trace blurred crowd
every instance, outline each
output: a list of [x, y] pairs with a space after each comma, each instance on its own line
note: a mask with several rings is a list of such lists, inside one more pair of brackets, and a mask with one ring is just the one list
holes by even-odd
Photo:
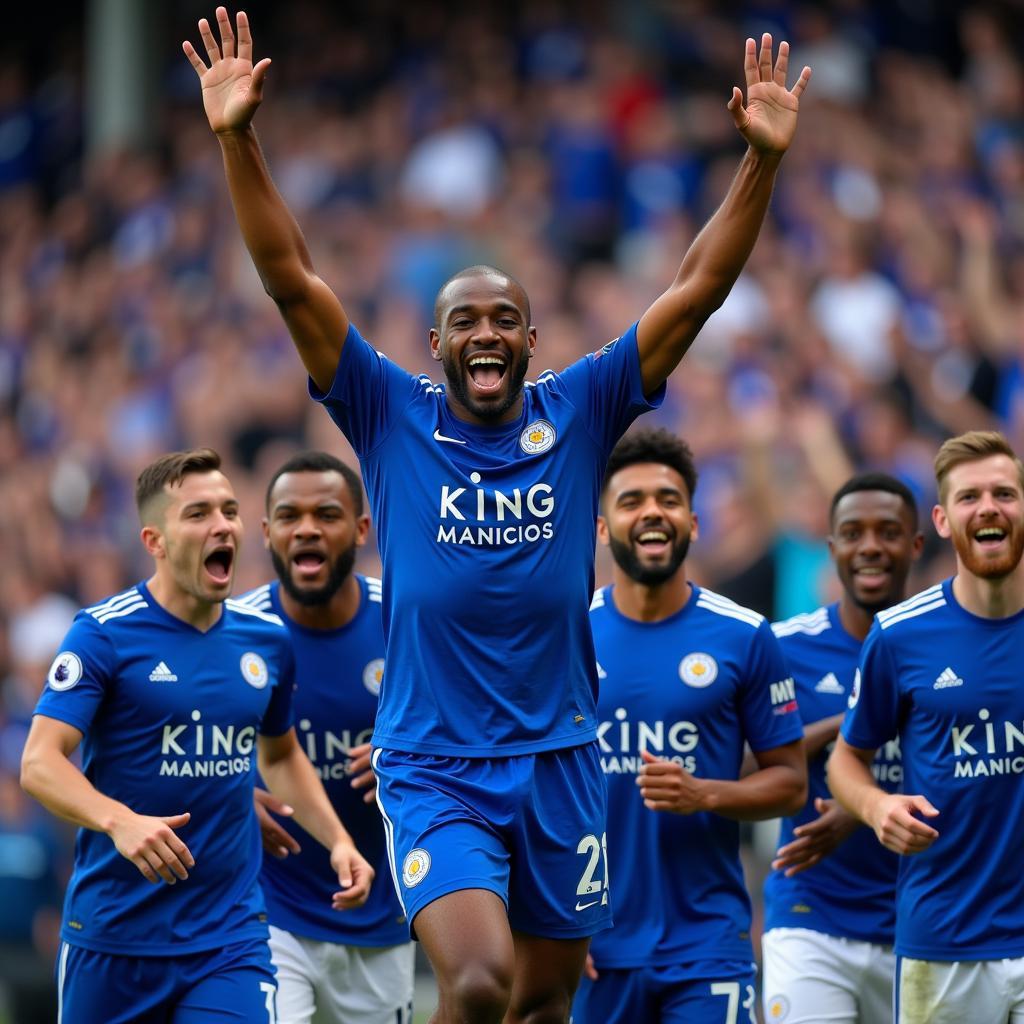
[[[836, 594], [826, 544], [829, 496], [855, 469], [884, 469], [904, 479], [919, 498], [928, 546], [916, 583], [945, 576], [952, 564], [926, 522], [933, 496], [931, 460], [940, 439], [968, 428], [999, 427], [1024, 451], [1024, 69], [1016, 52], [1021, 5], [843, 1], [827, 5], [765, 0], [731, 4], [694, 0], [599, 5], [543, 0], [516, 5], [393, 2], [362, 11], [309, 2], [250, 5], [256, 53], [274, 58], [256, 128], [278, 185], [303, 227], [320, 275], [338, 292], [362, 333], [407, 369], [441, 377], [425, 342], [437, 286], [467, 263], [490, 262], [518, 277], [529, 293], [540, 343], [532, 374], [561, 367], [623, 332], [672, 279], [685, 249], [723, 196], [743, 149], [724, 105], [742, 74], [743, 38], [768, 30], [793, 42], [790, 82], [806, 62], [814, 72], [768, 220], [746, 271], [676, 373], [657, 421], [687, 437], [698, 457], [701, 536], [691, 553], [693, 578], [775, 618], [810, 609]], [[74, 611], [147, 574], [132, 499], [134, 475], [164, 450], [209, 444], [223, 453], [249, 528], [237, 588], [243, 591], [269, 575], [259, 536], [263, 485], [278, 462], [300, 446], [352, 454], [322, 411], [307, 399], [301, 364], [240, 243], [193, 72], [177, 46], [196, 26], [182, 19], [159, 49], [158, 147], [84, 155], [82, 53], [57, 49], [43, 65], [0, 65], [0, 664], [0, 746], [15, 751], [48, 664]], [[24, 870], [59, 874], [65, 867], [20, 795], [0, 788], [0, 844], [19, 834], [39, 841]], [[23, 935], [0, 934], [0, 947], [39, 932], [39, 921], [22, 920]], [[372, 545], [357, 567], [377, 569]]]

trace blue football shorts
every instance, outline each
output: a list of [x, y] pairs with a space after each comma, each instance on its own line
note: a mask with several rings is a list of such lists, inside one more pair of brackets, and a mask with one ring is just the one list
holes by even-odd
[[458, 890], [477, 889], [491, 890], [505, 902], [511, 928], [531, 935], [559, 939], [581, 939], [611, 926], [605, 831], [606, 809], [605, 783], [596, 743], [559, 750], [493, 759], [450, 757], [375, 749], [372, 761], [378, 782], [377, 799], [384, 818], [389, 857], [398, 895], [412, 928], [416, 914], [430, 902]]
[[724, 962], [719, 964], [654, 965], [629, 968], [600, 968], [598, 980], [583, 979], [576, 994], [570, 1024], [635, 1024], [640, 1021], [668, 1024], [755, 1024], [755, 965], [748, 962]]
[[209, 951], [171, 956], [133, 956], [97, 952], [63, 942], [58, 953], [57, 968], [58, 996], [58, 1024], [276, 1024], [276, 983], [267, 939], [250, 939]]

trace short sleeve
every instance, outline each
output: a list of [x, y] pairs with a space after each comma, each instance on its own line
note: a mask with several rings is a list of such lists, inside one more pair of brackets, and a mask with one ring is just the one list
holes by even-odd
[[603, 451], [607, 455], [637, 416], [660, 406], [665, 396], [665, 384], [660, 385], [652, 395], [645, 396], [643, 392], [637, 338], [637, 324], [633, 324], [621, 337], [610, 342], [597, 352], [589, 354], [555, 376], [557, 383], [582, 418], [585, 427]]
[[790, 674], [779, 642], [766, 619], [760, 623], [750, 648], [747, 667], [740, 685], [740, 716], [746, 741], [754, 751], [762, 751], [794, 742], [803, 736], [803, 725], [798, 712], [794, 679]]
[[59, 652], [54, 659], [47, 674], [46, 683], [34, 712], [69, 724], [86, 734], [115, 676], [116, 654], [110, 638], [92, 616], [85, 612], [79, 612], [64, 639]]
[[279, 660], [279, 671], [277, 680], [272, 689], [268, 705], [260, 724], [259, 730], [262, 735], [278, 736], [287, 732], [293, 725], [293, 695], [295, 688], [295, 663], [290, 641], [281, 645]]
[[330, 390], [324, 394], [310, 378], [308, 385], [310, 396], [322, 405], [349, 441], [358, 456], [362, 457], [372, 451], [388, 434], [403, 411], [419, 391], [430, 386], [428, 381], [411, 375], [378, 352], [350, 325]]
[[847, 711], [841, 729], [843, 737], [851, 746], [861, 749], [876, 749], [897, 735], [900, 721], [900, 697], [898, 677], [884, 632], [876, 620], [864, 644]]

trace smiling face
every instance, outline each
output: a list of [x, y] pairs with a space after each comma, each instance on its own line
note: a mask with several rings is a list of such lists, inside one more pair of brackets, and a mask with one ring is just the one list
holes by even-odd
[[655, 586], [673, 578], [685, 559], [690, 542], [697, 537], [697, 519], [691, 508], [689, 494], [682, 476], [674, 468], [658, 463], [635, 463], [618, 470], [607, 482], [603, 498], [603, 514], [598, 520], [598, 535], [602, 542], [608, 544], [617, 565], [631, 579], [646, 586]]
[[275, 482], [269, 497], [268, 517], [264, 521], [264, 538], [282, 587], [297, 602], [307, 607], [325, 605], [337, 594], [353, 567], [358, 547], [365, 543], [369, 525], [368, 515], [357, 515], [353, 497], [343, 476], [334, 470], [283, 473]]
[[911, 511], [899, 495], [881, 490], [852, 491], [840, 499], [834, 508], [829, 546], [842, 586], [855, 604], [873, 614], [902, 600], [904, 596], [907, 576], [922, 547], [923, 539], [912, 519]]
[[1024, 552], [1024, 494], [1015, 461], [1006, 455], [996, 454], [975, 461], [963, 462], [950, 468], [943, 484], [942, 503], [933, 509], [933, 521], [939, 535], [952, 541], [960, 563], [966, 571], [982, 579], [999, 579], [1010, 575], [1017, 567]]
[[142, 532], [143, 542], [157, 563], [157, 575], [171, 590], [205, 604], [221, 603], [231, 592], [243, 529], [239, 513], [239, 505], [229, 481], [219, 470], [186, 474], [178, 483], [165, 485], [161, 497], [153, 503]]
[[479, 271], [456, 277], [445, 286], [438, 300], [438, 325], [430, 333], [431, 354], [442, 363], [448, 385], [448, 398], [457, 415], [471, 422], [488, 423], [509, 422], [517, 417], [529, 360], [535, 349], [536, 333], [529, 323], [529, 305], [525, 293], [513, 280], [495, 271]]

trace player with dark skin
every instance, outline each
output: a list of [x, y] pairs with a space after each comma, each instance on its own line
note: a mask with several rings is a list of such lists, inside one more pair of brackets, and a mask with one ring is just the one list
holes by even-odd
[[[835, 504], [828, 545], [843, 591], [839, 601], [839, 617], [845, 631], [861, 643], [867, 637], [876, 613], [906, 599], [906, 582], [913, 563], [920, 557], [924, 540], [906, 503], [895, 493], [879, 490], [861, 490], [846, 494]], [[818, 797], [814, 803], [820, 817], [794, 829], [795, 839], [778, 850], [771, 867], [790, 876], [814, 866], [857, 828], [861, 823], [834, 800]], [[805, 741], [808, 759], [812, 759], [837, 738], [844, 714], [835, 715], [805, 726]]]
[[[350, 322], [338, 297], [315, 272], [300, 229], [273, 184], [251, 122], [262, 98], [270, 58], [253, 63], [253, 45], [247, 15], [238, 11], [234, 26], [225, 8], [216, 10], [219, 43], [205, 18], [198, 25], [208, 64], [187, 41], [182, 45], [201, 82], [205, 113], [221, 147], [229, 190], [241, 232], [265, 288], [279, 308], [311, 379], [322, 391], [331, 388]], [[727, 107], [748, 148], [724, 202], [687, 251], [674, 281], [641, 317], [637, 336], [643, 389], [654, 393], [679, 362], [708, 317], [724, 301], [756, 242], [780, 162], [795, 132], [800, 97], [811, 75], [805, 67], [791, 90], [786, 88], [789, 47], [784, 41], [774, 62], [771, 36], [764, 35], [759, 49], [754, 39], [747, 39], [744, 62], [747, 98], [735, 87]], [[493, 892], [468, 888], [443, 896], [424, 908], [415, 918], [416, 933], [434, 968], [440, 990], [436, 1022], [565, 1022], [587, 951], [588, 939], [558, 940], [511, 932], [504, 902]], [[432, 357], [441, 363], [448, 382], [446, 400], [454, 416], [470, 423], [491, 425], [515, 421], [522, 411], [524, 373], [538, 341], [525, 291], [501, 270], [476, 267], [455, 276], [439, 293], [435, 322], [428, 335]]]

